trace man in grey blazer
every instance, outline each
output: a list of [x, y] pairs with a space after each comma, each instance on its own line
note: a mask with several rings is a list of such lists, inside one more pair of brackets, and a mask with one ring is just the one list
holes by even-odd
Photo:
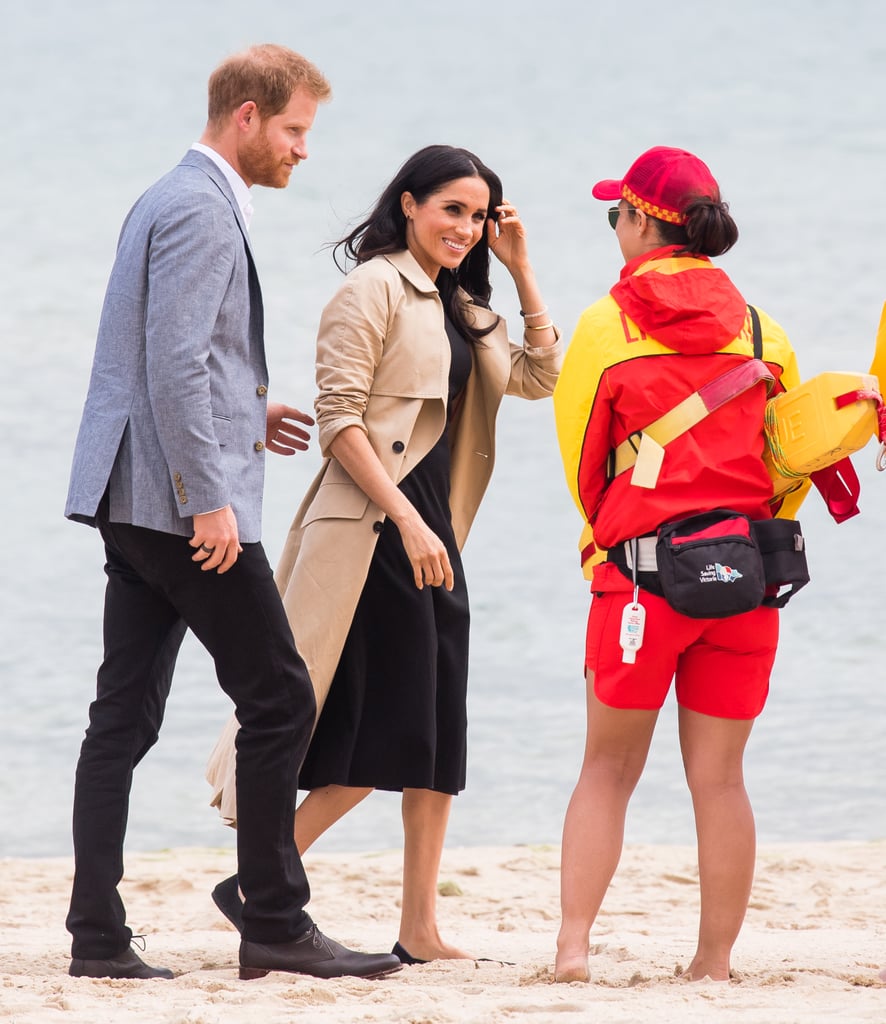
[[133, 770], [158, 737], [178, 649], [189, 627], [213, 656], [220, 685], [234, 702], [241, 727], [237, 744], [238, 872], [245, 901], [239, 977], [254, 979], [276, 969], [321, 977], [381, 975], [401, 967], [394, 955], [357, 953], [322, 935], [305, 911], [310, 889], [292, 836], [297, 774], [314, 722], [315, 704], [309, 677], [294, 642], [259, 536], [265, 450], [290, 454], [305, 447], [311, 418], [288, 406], [268, 402], [261, 294], [248, 236], [251, 184], [285, 188], [294, 166], [307, 156], [305, 137], [330, 86], [313, 63], [283, 47], [264, 44], [224, 60], [209, 80], [209, 121], [199, 144], [138, 200], [124, 222], [102, 312], [91, 379], [75, 451], [66, 516], [98, 527], [105, 545], [104, 655], [76, 773], [73, 820], [75, 872], [67, 926], [73, 937], [70, 975], [94, 977], [171, 978], [172, 971], [147, 965], [133, 949], [118, 886], [123, 873], [123, 848]]

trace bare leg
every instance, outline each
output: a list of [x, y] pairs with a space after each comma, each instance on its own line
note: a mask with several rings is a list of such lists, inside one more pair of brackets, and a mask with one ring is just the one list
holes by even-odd
[[679, 713], [681, 749], [695, 814], [698, 848], [701, 910], [697, 951], [685, 975], [691, 980], [728, 980], [731, 951], [744, 919], [752, 886], [755, 858], [755, 827], [752, 809], [744, 784], [742, 766], [744, 749], [754, 720], [734, 720], [707, 716], [681, 707]]
[[561, 856], [561, 923], [555, 969], [555, 982], [588, 981], [589, 932], [620, 859], [628, 801], [642, 773], [658, 714], [655, 710], [625, 710], [610, 708], [599, 701], [593, 693], [593, 674], [589, 672], [587, 683], [587, 740], [581, 773], [566, 813]]
[[[332, 785], [310, 791], [297, 808], [294, 823], [294, 836], [296, 848], [301, 856], [332, 825], [372, 792], [371, 788], [346, 787]], [[222, 912], [242, 932], [242, 909], [243, 893], [237, 884], [236, 899], [229, 888], [239, 878], [236, 874], [218, 885], [213, 892], [213, 897]]]
[[444, 841], [452, 800], [450, 795], [424, 789], [404, 789], [402, 804], [404, 836], [403, 892], [399, 942], [414, 957], [424, 960], [459, 958], [470, 958], [470, 954], [444, 942], [439, 934], [436, 917], [437, 882]]
[[315, 841], [331, 826], [372, 792], [372, 788], [362, 788], [331, 785], [310, 791], [297, 808], [295, 818], [294, 834], [296, 845], [300, 854], [304, 854]]
[[[294, 828], [294, 838], [299, 855], [303, 855], [324, 832], [373, 791], [371, 788], [360, 788], [331, 785], [310, 791], [296, 809]], [[242, 901], [243, 896], [242, 891], [238, 889], [238, 893]]]

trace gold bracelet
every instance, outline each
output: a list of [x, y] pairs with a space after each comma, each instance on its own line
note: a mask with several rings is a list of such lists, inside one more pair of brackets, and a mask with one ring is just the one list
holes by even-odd
[[520, 316], [525, 319], [533, 318], [537, 318], [542, 316], [549, 311], [546, 305], [539, 311], [530, 313], [525, 313], [521, 308], [520, 312]]
[[542, 325], [537, 326], [533, 326], [525, 325], [524, 328], [525, 331], [536, 331], [545, 330], [550, 328], [554, 328], [554, 324], [552, 320], [547, 323]]

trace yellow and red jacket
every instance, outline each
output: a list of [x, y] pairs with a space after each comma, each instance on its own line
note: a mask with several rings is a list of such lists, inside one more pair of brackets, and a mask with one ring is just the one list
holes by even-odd
[[[586, 570], [605, 556], [605, 550], [627, 539], [649, 533], [667, 521], [714, 508], [729, 508], [757, 519], [770, 518], [773, 487], [762, 457], [764, 445], [763, 421], [767, 390], [761, 382], [734, 398], [667, 444], [657, 484], [651, 489], [631, 485], [631, 470], [610, 478], [610, 453], [630, 435], [639, 432], [708, 382], [753, 355], [752, 327], [746, 302], [725, 273], [704, 257], [677, 255], [671, 245], [628, 261], [611, 293], [584, 311], [570, 344], [554, 394], [555, 418], [567, 483], [586, 523], [580, 544]], [[781, 390], [800, 383], [795, 354], [781, 326], [760, 311], [764, 359]], [[792, 515], [805, 492], [787, 496], [779, 514]]]

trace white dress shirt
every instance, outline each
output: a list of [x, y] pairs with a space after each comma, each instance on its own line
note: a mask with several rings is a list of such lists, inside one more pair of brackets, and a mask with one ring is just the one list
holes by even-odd
[[220, 169], [231, 187], [247, 228], [249, 229], [254, 207], [251, 202], [251, 193], [245, 182], [229, 163], [214, 149], [199, 142], [195, 142], [191, 148], [209, 157]]

